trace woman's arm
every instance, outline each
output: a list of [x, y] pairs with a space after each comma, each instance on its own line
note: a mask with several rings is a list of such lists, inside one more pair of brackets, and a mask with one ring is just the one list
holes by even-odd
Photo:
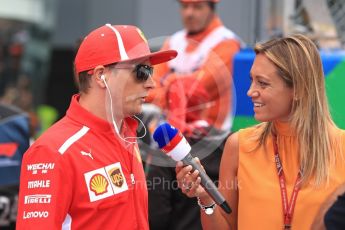
[[[220, 171], [218, 188], [228, 202], [232, 210], [232, 214], [227, 214], [219, 207], [217, 207], [214, 214], [209, 216], [202, 212], [201, 211], [202, 224], [204, 229], [237, 229], [237, 220], [238, 198], [238, 186], [237, 177], [239, 149], [238, 138], [238, 133], [235, 133], [229, 137], [225, 145], [220, 166]], [[203, 200], [200, 201], [203, 202]]]
[[[232, 209], [232, 214], [226, 214], [220, 207], [216, 207], [213, 214], [207, 216], [203, 210], [201, 210], [201, 217], [203, 228], [204, 230], [211, 229], [237, 229], [237, 217], [238, 195], [237, 180], [238, 158], [238, 134], [236, 133], [229, 137], [225, 145], [220, 167], [220, 171], [218, 188]], [[183, 167], [181, 162], [179, 162], [176, 167], [176, 176], [180, 187], [183, 193], [189, 197], [199, 197], [202, 204], [208, 206], [215, 202], [212, 199], [200, 185], [201, 180], [197, 171], [191, 172], [193, 167], [189, 166]]]

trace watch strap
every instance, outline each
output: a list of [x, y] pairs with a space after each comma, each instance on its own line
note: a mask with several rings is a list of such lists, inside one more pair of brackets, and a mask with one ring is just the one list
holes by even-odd
[[214, 210], [216, 206], [216, 203], [214, 202], [210, 205], [203, 205], [201, 202], [200, 198], [198, 196], [197, 198], [197, 202], [199, 206], [205, 213], [205, 214], [209, 215], [213, 214]]

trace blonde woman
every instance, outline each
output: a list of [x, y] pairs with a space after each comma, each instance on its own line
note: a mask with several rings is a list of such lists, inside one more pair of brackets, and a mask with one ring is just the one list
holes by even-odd
[[[322, 65], [317, 48], [313, 42], [303, 35], [293, 35], [288, 37], [274, 39], [255, 46], [256, 56], [250, 72], [251, 84], [247, 94], [253, 100], [255, 118], [262, 123], [256, 126], [241, 130], [228, 138], [221, 162], [219, 189], [229, 203], [233, 211], [230, 215], [226, 214], [219, 208], [214, 208], [213, 201], [199, 184], [198, 172], [190, 173], [192, 166], [182, 167], [180, 162], [176, 167], [177, 177], [182, 191], [189, 197], [198, 197], [201, 208], [202, 222], [204, 229], [310, 229], [311, 225], [320, 206], [335, 189], [345, 181], [345, 165], [344, 161], [345, 147], [345, 132], [336, 127], [331, 118], [327, 102]], [[207, 216], [205, 209], [215, 209], [213, 213]]]

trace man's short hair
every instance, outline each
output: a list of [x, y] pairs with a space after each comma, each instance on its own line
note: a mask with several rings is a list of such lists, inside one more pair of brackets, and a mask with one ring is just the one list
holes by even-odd
[[89, 74], [88, 71], [84, 71], [79, 74], [79, 76], [77, 76], [78, 80], [77, 82], [78, 88], [80, 93], [87, 93], [89, 88], [90, 88], [90, 83], [92, 75]]
[[[91, 78], [92, 76], [93, 75], [88, 72], [90, 71], [82, 71], [77, 77], [77, 79], [79, 79], [77, 83], [79, 90], [79, 92], [83, 93], [87, 93], [89, 88], [91, 87], [90, 84]], [[113, 69], [116, 65], [118, 63], [113, 63], [111, 64], [103, 66], [107, 69]]]

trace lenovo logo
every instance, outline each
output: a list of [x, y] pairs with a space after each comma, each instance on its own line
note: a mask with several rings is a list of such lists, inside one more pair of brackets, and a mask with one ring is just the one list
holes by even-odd
[[47, 211], [38, 211], [26, 212], [24, 211], [23, 215], [23, 219], [38, 218], [47, 218], [49, 216], [49, 212]]

